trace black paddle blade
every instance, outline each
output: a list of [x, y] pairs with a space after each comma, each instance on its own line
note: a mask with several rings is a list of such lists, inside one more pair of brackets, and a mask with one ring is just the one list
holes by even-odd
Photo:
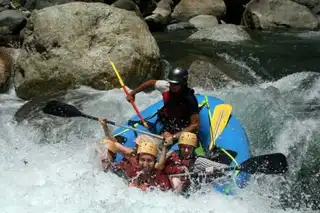
[[61, 117], [74, 117], [83, 116], [83, 113], [82, 113], [75, 107], [71, 105], [66, 104], [58, 101], [53, 100], [48, 102], [43, 109], [43, 111], [44, 113], [53, 115]]
[[241, 170], [250, 174], [253, 174], [257, 172], [268, 174], [278, 174], [286, 172], [288, 170], [288, 166], [286, 158], [282, 153], [273, 153], [275, 154], [270, 154], [253, 157], [245, 161], [241, 164], [240, 165], [240, 170]]

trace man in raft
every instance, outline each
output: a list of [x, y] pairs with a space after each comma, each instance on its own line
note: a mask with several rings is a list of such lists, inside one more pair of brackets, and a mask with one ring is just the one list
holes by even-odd
[[136, 94], [148, 88], [156, 89], [161, 92], [163, 97], [164, 105], [158, 112], [158, 120], [163, 126], [162, 135], [165, 139], [166, 143], [170, 144], [178, 139], [182, 132], [192, 132], [196, 133], [199, 129], [200, 125], [198, 102], [194, 94], [194, 90], [188, 87], [188, 70], [183, 68], [177, 67], [169, 72], [167, 81], [165, 80], [150, 80], [143, 83], [138, 87], [130, 92], [126, 99], [129, 101], [134, 101]]

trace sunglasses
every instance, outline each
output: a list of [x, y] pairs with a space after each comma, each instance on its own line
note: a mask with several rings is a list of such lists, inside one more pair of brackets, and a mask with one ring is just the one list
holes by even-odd
[[170, 81], [170, 87], [172, 85], [173, 86], [177, 86], [182, 84], [180, 83], [171, 83]]

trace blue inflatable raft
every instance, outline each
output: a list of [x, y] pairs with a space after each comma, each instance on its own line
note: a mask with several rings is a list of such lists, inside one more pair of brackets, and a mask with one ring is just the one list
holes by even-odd
[[[219, 147], [220, 152], [224, 153], [225, 157], [223, 157], [228, 159], [225, 163], [231, 166], [236, 166], [249, 158], [250, 156], [249, 144], [247, 136], [239, 121], [236, 119], [234, 115], [231, 115], [227, 125], [216, 141], [216, 146]], [[210, 130], [210, 117], [212, 116], [215, 106], [223, 103], [223, 101], [211, 96], [205, 96], [198, 94], [196, 94], [200, 109], [200, 124], [199, 139], [202, 146], [203, 154], [207, 153], [211, 141]], [[215, 183], [214, 184], [214, 188], [218, 191], [228, 195], [233, 194], [235, 186], [241, 188], [245, 187], [248, 180], [248, 174], [243, 172], [234, 171], [231, 178]], [[131, 148], [135, 146], [134, 142], [136, 137], [142, 133], [140, 133], [129, 129], [119, 128], [113, 132], [113, 135], [120, 137], [124, 145]], [[148, 122], [155, 123], [157, 118], [157, 110], [163, 106], [163, 101], [161, 100], [141, 112], [142, 115]], [[139, 120], [138, 116], [136, 115], [122, 125], [132, 126], [141, 130], [148, 131], [148, 129], [143, 126]], [[116, 161], [119, 162], [122, 158], [121, 154], [117, 154]], [[178, 150], [177, 144], [170, 149], [173, 150]], [[161, 126], [157, 123], [156, 130], [160, 130]], [[235, 153], [235, 156], [229, 153]]]

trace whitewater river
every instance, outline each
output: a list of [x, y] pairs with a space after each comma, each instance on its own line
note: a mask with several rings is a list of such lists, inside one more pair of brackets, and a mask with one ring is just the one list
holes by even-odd
[[[173, 193], [153, 192], [144, 193], [135, 188], [127, 187], [123, 181], [114, 175], [105, 173], [100, 170], [98, 155], [99, 149], [98, 141], [103, 137], [103, 131], [97, 122], [81, 118], [61, 118], [44, 115], [37, 104], [25, 111], [26, 117], [16, 120], [14, 114], [25, 102], [16, 97], [13, 88], [7, 93], [0, 96], [0, 213], [60, 213], [123, 212], [156, 213], [160, 212], [225, 213], [288, 213], [319, 212], [312, 209], [319, 197], [319, 185], [320, 173], [319, 169], [320, 137], [320, 74], [310, 70], [303, 70], [275, 76], [270, 74], [275, 80], [265, 80], [254, 67], [227, 53], [219, 52], [221, 56], [230, 62], [230, 58], [244, 69], [250, 68], [260, 80], [255, 85], [208, 91], [201, 88], [195, 88], [198, 93], [216, 96], [233, 106], [233, 112], [244, 126], [248, 134], [253, 155], [281, 152], [288, 156], [289, 172], [285, 176], [257, 175], [251, 178], [250, 185], [235, 196], [227, 196], [211, 191], [210, 187], [186, 199]], [[122, 122], [132, 116], [134, 112], [121, 90], [98, 91], [83, 87], [75, 91], [70, 91], [65, 99], [69, 103], [74, 104], [87, 114], [108, 118], [117, 122]], [[136, 103], [140, 109], [145, 109], [149, 104], [161, 99], [160, 94], [154, 92], [148, 94], [142, 93], [136, 96]], [[297, 200], [303, 200], [309, 207], [293, 208]], [[270, 89], [271, 85], [279, 90]]]

